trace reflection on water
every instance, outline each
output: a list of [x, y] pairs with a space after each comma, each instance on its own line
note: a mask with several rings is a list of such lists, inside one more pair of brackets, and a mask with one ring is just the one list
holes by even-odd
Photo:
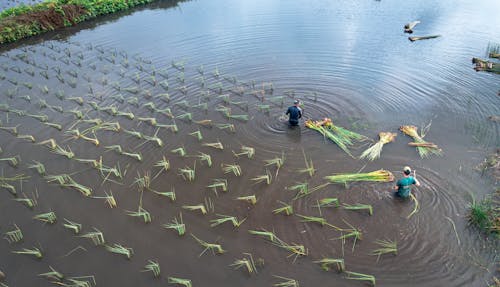
[[[499, 145], [499, 125], [486, 120], [488, 116], [500, 114], [498, 76], [473, 71], [469, 59], [483, 55], [489, 42], [497, 40], [498, 18], [484, 16], [484, 7], [499, 7], [493, 0], [478, 4], [472, 2], [402, 3], [394, 1], [217, 1], [192, 1], [170, 10], [163, 1], [120, 18], [115, 16], [78, 31], [74, 28], [60, 34], [64, 38], [4, 50], [0, 58], [2, 127], [17, 127], [17, 133], [1, 130], [0, 145], [3, 158], [19, 155], [22, 163], [16, 169], [1, 161], [4, 175], [22, 173], [32, 176], [27, 182], [13, 182], [19, 196], [36, 197], [38, 204], [32, 212], [13, 200], [7, 190], [1, 193], [2, 232], [8, 231], [14, 223], [22, 228], [26, 240], [18, 246], [0, 242], [0, 252], [9, 264], [0, 266], [8, 275], [10, 285], [29, 286], [50, 284], [37, 276], [48, 265], [70, 276], [94, 275], [101, 286], [165, 285], [167, 276], [190, 278], [196, 286], [266, 286], [277, 282], [273, 274], [297, 279], [303, 286], [322, 286], [327, 279], [343, 286], [357, 286], [363, 283], [345, 279], [344, 273], [324, 272], [314, 261], [325, 257], [345, 259], [346, 270], [375, 275], [379, 284], [386, 286], [482, 286], [493, 270], [497, 252], [467, 226], [466, 209], [471, 194], [478, 198], [492, 189], [492, 184], [473, 170], [488, 151]], [[304, 118], [331, 117], [335, 123], [375, 139], [380, 131], [397, 131], [400, 125], [411, 124], [421, 127], [433, 121], [425, 138], [443, 148], [445, 156], [423, 160], [407, 143], [411, 140], [399, 132], [395, 142], [385, 145], [380, 160], [370, 162], [352, 159], [316, 132], [302, 126], [290, 128], [282, 114], [296, 97], [304, 101]], [[346, 185], [325, 185], [324, 176], [339, 173], [377, 170], [383, 168], [399, 176], [405, 164], [417, 170], [422, 186], [414, 190], [421, 209], [409, 219], [414, 203], [392, 199], [391, 183], [357, 183]], [[64, 218], [83, 224], [85, 234], [96, 228], [103, 231], [107, 242], [133, 248], [134, 254], [130, 262], [70, 233], [61, 226]], [[48, 175], [69, 174], [78, 183], [92, 188], [93, 197], [85, 197], [74, 188], [57, 186], [27, 167], [37, 161], [44, 163]], [[208, 251], [200, 257], [203, 248], [188, 234], [182, 237], [162, 226], [181, 216], [188, 232], [209, 243], [221, 244], [227, 253], [215, 257]], [[283, 242], [305, 246], [308, 254], [294, 261], [289, 252], [246, 230], [272, 230]], [[250, 276], [229, 266], [246, 251], [265, 262], [257, 274]], [[403, 24], [416, 19], [421, 21], [413, 35], [442, 34], [442, 38], [410, 43], [402, 31]], [[272, 212], [285, 204], [291, 206], [297, 215], [322, 217], [335, 228]], [[397, 241], [398, 255], [372, 256], [377, 240]], [[228, 225], [209, 226], [218, 213], [247, 219], [239, 228]], [[42, 245], [45, 256], [40, 263], [10, 252]], [[141, 271], [149, 260], [158, 260], [163, 268], [160, 281]], [[37, 224], [32, 216], [53, 210], [59, 217], [55, 226]], [[140, 207], [151, 213], [152, 223], [126, 215]], [[74, 160], [55, 154], [48, 139], [75, 154]], [[342, 204], [371, 204], [375, 213], [343, 209]], [[362, 233], [362, 240], [338, 240], [352, 227]], [[338, 198], [340, 207], [317, 208], [320, 199]], [[294, 186], [305, 183], [314, 192], [298, 199]], [[101, 157], [103, 166], [120, 169], [123, 179], [98, 169]], [[228, 192], [212, 188], [216, 179], [226, 179]], [[238, 165], [242, 175], [227, 173], [220, 166]], [[185, 206], [203, 205], [208, 214], [185, 210]], [[110, 210], [104, 199], [112, 193], [118, 206]], [[300, 172], [311, 160], [314, 164], [315, 175]], [[144, 178], [157, 176], [147, 187], [137, 184]], [[255, 155], [240, 154], [244, 146], [255, 148]], [[186, 181], [186, 169], [195, 172], [194, 182]], [[109, 267], [127, 272], [128, 276], [116, 276]], [[162, 158], [169, 161], [169, 170], [160, 170]], [[284, 160], [283, 167], [269, 162], [278, 157]], [[364, 145], [352, 151], [357, 157], [368, 145]], [[240, 198], [255, 195], [255, 205]], [[18, 136], [32, 134], [36, 143]], [[120, 129], [103, 128], [102, 122], [111, 127], [119, 123]], [[164, 194], [175, 191], [175, 202]], [[211, 155], [211, 166], [201, 155]], [[270, 183], [255, 178], [270, 176]], [[75, 137], [75, 128], [84, 136]]]

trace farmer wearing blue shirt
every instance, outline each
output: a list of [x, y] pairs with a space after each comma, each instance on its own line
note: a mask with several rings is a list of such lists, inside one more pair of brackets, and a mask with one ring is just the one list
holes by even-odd
[[418, 180], [414, 177], [410, 176], [411, 172], [412, 172], [410, 167], [406, 166], [403, 169], [403, 178], [399, 179], [394, 187], [396, 191], [395, 195], [402, 198], [408, 198], [410, 195], [411, 189], [411, 185], [421, 186]]
[[297, 126], [299, 122], [299, 120], [302, 116], [302, 111], [300, 107], [299, 106], [300, 102], [299, 100], [295, 100], [294, 103], [294, 105], [289, 107], [286, 113], [286, 115], [289, 115], [289, 124], [292, 126]]

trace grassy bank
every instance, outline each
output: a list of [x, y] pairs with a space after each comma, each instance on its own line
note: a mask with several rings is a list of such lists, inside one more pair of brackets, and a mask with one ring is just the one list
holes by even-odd
[[473, 201], [470, 206], [469, 215], [469, 222], [487, 233], [497, 234], [495, 235], [500, 237], [500, 189], [491, 197], [478, 202], [477, 201]]
[[0, 13], [0, 44], [12, 42], [25, 38], [64, 27], [72, 26], [84, 21], [104, 15], [126, 10], [139, 5], [150, 3], [158, 0], [49, 0], [32, 6], [22, 5], [8, 9]]

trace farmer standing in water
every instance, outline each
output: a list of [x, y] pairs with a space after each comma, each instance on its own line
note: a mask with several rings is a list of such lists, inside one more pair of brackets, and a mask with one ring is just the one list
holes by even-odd
[[398, 191], [394, 194], [397, 196], [401, 198], [407, 198], [410, 196], [411, 190], [411, 185], [413, 185], [420, 186], [420, 182], [413, 176], [410, 176], [411, 172], [412, 172], [410, 167], [406, 165], [403, 169], [403, 178], [399, 179], [393, 189], [397, 190]]
[[286, 112], [286, 115], [289, 115], [289, 125], [292, 126], [297, 126], [299, 122], [299, 120], [302, 116], [302, 111], [300, 107], [299, 106], [300, 102], [299, 100], [295, 100], [293, 106], [290, 106]]

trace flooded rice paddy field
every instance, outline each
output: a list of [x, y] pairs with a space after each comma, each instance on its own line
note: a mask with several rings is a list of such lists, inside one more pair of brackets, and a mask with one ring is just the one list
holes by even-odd
[[[53, 269], [65, 275], [65, 285], [74, 277], [101, 286], [165, 286], [169, 277], [191, 279], [193, 286], [269, 286], [283, 282], [280, 276], [297, 280], [303, 286], [366, 286], [368, 282], [351, 280], [333, 264], [328, 272], [315, 262], [324, 258], [344, 259], [345, 270], [375, 276], [378, 286], [485, 286], [496, 270], [497, 245], [467, 226], [467, 206], [472, 196], [479, 198], [495, 189], [495, 184], [474, 169], [499, 143], [499, 126], [486, 118], [499, 113], [499, 76], [474, 72], [469, 59], [484, 54], [489, 41], [498, 41], [498, 19], [490, 19], [481, 11], [499, 4], [490, 0], [478, 7], [473, 3], [402, 3], [397, 2], [279, 1], [194, 1], [171, 8], [169, 3], [154, 4], [122, 17], [111, 18], [3, 49], [0, 58], [1, 111], [0, 164], [4, 178], [22, 174], [26, 178], [2, 183], [0, 232], [10, 239], [0, 242], [0, 270], [6, 273], [8, 286], [52, 286], [51, 280], [39, 275]], [[398, 132], [396, 142], [385, 145], [380, 159], [370, 162], [351, 157], [317, 133], [304, 127], [290, 129], [282, 119], [283, 111], [296, 98], [303, 100], [305, 118], [331, 117], [335, 123], [376, 140], [379, 131]], [[409, 218], [414, 202], [394, 200], [390, 189], [393, 183], [326, 184], [325, 176], [338, 173], [387, 169], [399, 177], [404, 165], [413, 166], [423, 186], [414, 189], [420, 210]], [[406, 144], [412, 140], [398, 131], [399, 125], [412, 124], [421, 127], [433, 122], [425, 138], [443, 148], [443, 156], [421, 159], [415, 149]], [[417, 19], [422, 21], [413, 34], [442, 34], [441, 38], [411, 44], [401, 30], [404, 23]], [[373, 255], [378, 240], [397, 242], [397, 254]], [[256, 273], [232, 265], [237, 260], [250, 259], [254, 260]], [[149, 259], [160, 264], [160, 279], [144, 271]], [[371, 204], [373, 215], [366, 210], [347, 210], [345, 204]], [[33, 218], [51, 212], [58, 218], [53, 225]], [[339, 207], [316, 207], [325, 198], [338, 198]], [[13, 252], [24, 248], [41, 250], [43, 258]], [[129, 248], [130, 257], [107, 250], [116, 244]], [[187, 231], [181, 236], [168, 225], [182, 220]], [[248, 230], [273, 232], [280, 240], [271, 241]], [[212, 226], [221, 215], [234, 216], [236, 221]], [[370, 145], [366, 142], [351, 150], [356, 158]], [[17, 243], [9, 234], [19, 228], [24, 238]], [[288, 205], [294, 210], [292, 215], [272, 211]], [[292, 187], [307, 183], [309, 194], [302, 194]], [[301, 216], [321, 217], [327, 222], [306, 222]], [[316, 173], [300, 172], [312, 161]], [[202, 243], [220, 244], [220, 249], [207, 249]], [[102, 232], [101, 240], [86, 237]], [[278, 159], [284, 163], [279, 167], [269, 161]], [[37, 202], [31, 209], [27, 198]]]

